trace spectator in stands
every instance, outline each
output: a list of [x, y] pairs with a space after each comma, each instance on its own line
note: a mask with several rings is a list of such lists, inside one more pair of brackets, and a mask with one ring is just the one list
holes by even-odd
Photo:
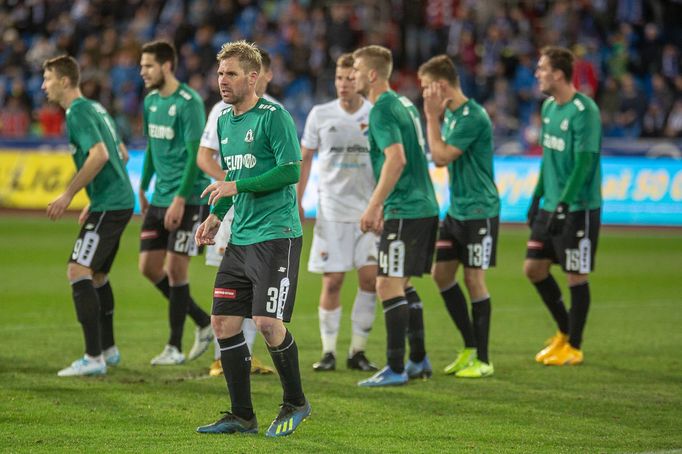
[[626, 72], [621, 78], [620, 104], [615, 118], [617, 127], [619, 132], [618, 135], [628, 138], [636, 138], [640, 136], [643, 115], [646, 108], [646, 101], [642, 92], [637, 86], [633, 76]]

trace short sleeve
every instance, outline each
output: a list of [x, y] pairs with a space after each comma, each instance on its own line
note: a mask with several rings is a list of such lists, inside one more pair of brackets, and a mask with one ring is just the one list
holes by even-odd
[[294, 122], [290, 114], [285, 110], [281, 108], [277, 108], [269, 114], [269, 140], [277, 165], [287, 164], [301, 161], [301, 152], [296, 129]]
[[402, 135], [399, 124], [390, 110], [383, 106], [375, 106], [370, 113], [370, 131], [378, 148], [382, 151], [394, 144], [399, 143], [403, 143]]
[[574, 139], [574, 149], [576, 153], [584, 152], [599, 153], [601, 146], [601, 121], [598, 109], [592, 106], [586, 106], [585, 110], [579, 111], [572, 123], [572, 128]]
[[200, 141], [201, 140], [205, 124], [205, 118], [204, 105], [197, 99], [193, 98], [189, 100], [181, 111], [182, 128], [184, 140], [188, 142]]
[[73, 137], [73, 143], [84, 152], [87, 153], [96, 144], [104, 141], [96, 122], [99, 117], [92, 109], [85, 109], [80, 106], [68, 116], [67, 122], [68, 129], [77, 132]]
[[314, 107], [309, 114], [306, 121], [301, 141], [302, 146], [314, 150], [318, 149], [320, 140], [319, 139], [318, 111], [316, 107]]
[[482, 127], [477, 116], [473, 115], [467, 115], [459, 118], [452, 129], [449, 130], [445, 139], [446, 143], [455, 147], [465, 153], [470, 146], [478, 137], [482, 131]]
[[210, 112], [205, 126], [202, 135], [200, 146], [212, 149], [213, 150], [219, 150], [219, 142], [217, 128], [218, 119], [222, 111], [225, 107], [225, 103], [219, 102], [214, 106]]

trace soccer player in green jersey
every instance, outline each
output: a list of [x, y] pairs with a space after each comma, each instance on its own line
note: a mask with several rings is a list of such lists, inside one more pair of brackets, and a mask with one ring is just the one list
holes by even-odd
[[69, 143], [78, 171], [64, 192], [47, 206], [47, 215], [52, 220], [58, 220], [70, 204], [73, 198], [81, 189], [85, 188], [91, 203], [84, 208], [79, 218], [81, 229], [70, 257], [67, 274], [72, 288], [72, 294], [77, 316], [83, 330], [86, 350], [84, 356], [58, 372], [59, 376], [101, 375], [106, 373], [107, 365], [114, 366], [120, 362], [120, 353], [115, 345], [113, 327], [114, 298], [108, 275], [117, 252], [121, 236], [133, 213], [134, 195], [125, 166], [128, 156], [127, 151], [116, 132], [113, 119], [99, 103], [83, 97], [79, 87], [80, 72], [76, 59], [65, 55], [45, 61], [42, 88], [49, 100], [57, 103], [65, 109]]
[[257, 96], [255, 90], [261, 67], [261, 57], [255, 45], [239, 41], [225, 44], [218, 55], [218, 83], [223, 100], [230, 105], [218, 119], [218, 134], [222, 167], [227, 172], [226, 179], [209, 185], [204, 191], [213, 207], [211, 213], [198, 229], [195, 236], [197, 245], [213, 244], [225, 213], [234, 204], [234, 217], [230, 239], [215, 279], [212, 314], [212, 323], [220, 345], [222, 366], [231, 401], [231, 411], [214, 423], [196, 429], [201, 433], [257, 433], [258, 426], [251, 399], [250, 384], [251, 355], [242, 331], [243, 318], [253, 318], [258, 330], [264, 337], [273, 362], [279, 374], [283, 390], [283, 402], [279, 413], [266, 432], [267, 437], [290, 435], [311, 412], [311, 407], [303, 392], [300, 376], [297, 345], [284, 323], [290, 321], [294, 306], [302, 241], [302, 230], [297, 207], [295, 184], [300, 178], [301, 153], [293, 119], [284, 108]]
[[[440, 55], [430, 59], [418, 69], [424, 98], [424, 109], [427, 122], [427, 138], [433, 161], [438, 166], [448, 166], [450, 178], [450, 205], [436, 244], [437, 260], [432, 272], [450, 315], [463, 337], [464, 347], [455, 360], [445, 368], [444, 372], [462, 378], [479, 378], [493, 375], [493, 366], [488, 357], [488, 344], [491, 308], [490, 296], [485, 281], [485, 271], [495, 265], [500, 206], [498, 193], [494, 181], [492, 124], [486, 110], [475, 101], [466, 97], [461, 89], [456, 68], [448, 56]], [[460, 263], [464, 268], [464, 280], [472, 305], [472, 319], [470, 319], [464, 295], [455, 278]], [[445, 118], [441, 127], [440, 120], [443, 114]]]
[[[383, 306], [387, 335], [387, 365], [371, 377], [358, 383], [359, 387], [374, 387], [406, 384], [408, 378], [427, 377], [433, 372], [424, 346], [423, 305], [416, 291], [409, 283], [410, 277], [430, 272], [438, 226], [438, 208], [424, 151], [424, 140], [419, 113], [410, 100], [390, 89], [389, 80], [392, 69], [392, 56], [389, 49], [373, 45], [357, 49], [353, 55], [356, 90], [374, 104], [369, 117], [369, 134], [370, 156], [377, 183], [360, 221], [361, 230], [380, 233], [379, 252], [379, 264], [376, 289]], [[406, 335], [410, 346], [409, 361], [404, 363]]]
[[[581, 348], [582, 336], [590, 303], [589, 274], [593, 269], [600, 227], [601, 195], [601, 172], [600, 165], [601, 131], [600, 111], [594, 101], [584, 94], [578, 92], [572, 83], [574, 56], [568, 49], [556, 47], [547, 47], [542, 50], [535, 74], [541, 91], [550, 96], [543, 104], [541, 140], [543, 152], [540, 174], [528, 216], [531, 233], [524, 268], [525, 274], [534, 285], [557, 324], [558, 331], [535, 357], [537, 361], [546, 365], [571, 365], [583, 363], [583, 354]], [[558, 284], [550, 273], [551, 263], [559, 263], [566, 274], [571, 297], [571, 311], [566, 310]]]
[[[144, 218], [141, 233], [139, 267], [143, 275], [153, 283], [169, 301], [170, 337], [162, 353], [150, 360], [152, 365], [173, 365], [185, 362], [181, 344], [185, 319], [188, 313], [197, 326], [194, 344], [188, 356], [191, 361], [207, 350], [213, 338], [209, 315], [197, 305], [190, 295], [188, 272], [190, 257], [200, 254], [201, 250], [194, 242], [194, 231], [208, 214], [207, 202], [199, 195], [210, 180], [197, 168], [196, 157], [205, 121], [204, 105], [199, 95], [185, 84], [178, 81], [173, 73], [176, 63], [176, 53], [172, 45], [164, 41], [146, 43], [142, 49], [140, 73], [149, 92], [144, 101], [144, 130], [148, 140], [139, 193], [140, 204]], [[150, 205], [145, 194], [153, 175], [156, 175], [153, 197]]]

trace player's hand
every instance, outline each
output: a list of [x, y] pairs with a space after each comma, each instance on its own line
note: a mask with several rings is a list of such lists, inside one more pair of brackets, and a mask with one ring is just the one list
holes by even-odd
[[547, 230], [550, 235], [558, 235], [562, 233], [564, 229], [568, 213], [569, 205], [564, 202], [560, 202], [557, 206], [555, 210], [550, 216], [547, 225]]
[[48, 218], [54, 221], [60, 218], [63, 214], [70, 204], [72, 200], [72, 196], [68, 195], [67, 193], [63, 193], [57, 198], [48, 204], [47, 210], [47, 214]]
[[149, 203], [144, 190], [140, 189], [139, 188], [138, 197], [139, 199], [141, 212], [142, 216], [145, 216], [149, 206]]
[[209, 194], [209, 199], [208, 201], [209, 205], [215, 205], [219, 199], [225, 197], [229, 197], [237, 194], [236, 182], [232, 181], [216, 181], [205, 188], [201, 195], [202, 198]]
[[438, 82], [432, 82], [429, 86], [425, 88], [423, 92], [424, 104], [423, 108], [426, 116], [431, 117], [440, 117], [445, 109], [446, 106], [450, 99], [446, 98]]
[[174, 231], [178, 229], [182, 220], [184, 214], [185, 204], [185, 199], [181, 197], [175, 196], [171, 204], [166, 211], [164, 219], [164, 226], [166, 230], [170, 231]]
[[195, 234], [195, 241], [198, 247], [199, 246], [210, 244], [211, 245], [215, 244], [215, 237], [219, 229], [221, 222], [219, 218], [215, 214], [210, 214], [207, 218], [198, 228]]
[[532, 226], [539, 212], [540, 197], [534, 196], [527, 212], [527, 222], [528, 226], [532, 228]]
[[361, 218], [360, 223], [360, 227], [363, 232], [371, 231], [375, 233], [380, 234], [383, 229], [383, 207], [380, 205], [374, 205], [370, 204], [366, 209]]
[[87, 219], [87, 216], [88, 218], [90, 211], [89, 213], [90, 204], [89, 204], [84, 207], [79, 216], [78, 221], [79, 225], [83, 225]]

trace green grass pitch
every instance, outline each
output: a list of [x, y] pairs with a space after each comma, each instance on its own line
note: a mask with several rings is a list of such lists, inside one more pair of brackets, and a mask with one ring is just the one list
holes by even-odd
[[[436, 372], [432, 379], [390, 389], [359, 389], [355, 383], [367, 375], [346, 370], [343, 360], [335, 373], [313, 373], [311, 365], [320, 355], [317, 310], [320, 278], [305, 271], [312, 228], [307, 224], [294, 320], [290, 328], [298, 342], [304, 389], [313, 406], [312, 416], [288, 439], [265, 439], [263, 432], [278, 410], [282, 392], [276, 376], [259, 376], [252, 379], [253, 401], [262, 431], [256, 436], [210, 436], [194, 434], [195, 427], [215, 420], [230, 406], [224, 380], [205, 376], [212, 352], [191, 363], [179, 367], [151, 368], [149, 359], [161, 351], [167, 336], [167, 306], [158, 293], [137, 271], [139, 218], [126, 231], [111, 277], [116, 299], [116, 338], [124, 360], [103, 379], [59, 379], [55, 373], [82, 354], [82, 340], [65, 275], [66, 260], [78, 230], [73, 216], [52, 224], [44, 218], [1, 213], [0, 230], [0, 451], [87, 452], [347, 452], [612, 452], [675, 451], [682, 447], [682, 230], [648, 230], [602, 229], [596, 271], [591, 280], [592, 304], [584, 339], [585, 365], [571, 368], [547, 368], [534, 363], [533, 356], [554, 329], [549, 316], [522, 272], [527, 229], [502, 225], [497, 267], [487, 274], [493, 305], [491, 347], [496, 376], [480, 381], [462, 381], [439, 373], [462, 343], [429, 276], [414, 281], [425, 304], [427, 348]], [[191, 294], [208, 311], [215, 269], [204, 265], [202, 256], [191, 265]], [[356, 278], [348, 276], [343, 292], [344, 311], [338, 354], [343, 358], [350, 338], [350, 311]], [[368, 350], [368, 357], [383, 364], [385, 339], [382, 313], [378, 313]], [[255, 355], [271, 363], [261, 339]], [[190, 347], [194, 328], [188, 321], [184, 341]], [[554, 270], [567, 298], [565, 280], [559, 270]]]

